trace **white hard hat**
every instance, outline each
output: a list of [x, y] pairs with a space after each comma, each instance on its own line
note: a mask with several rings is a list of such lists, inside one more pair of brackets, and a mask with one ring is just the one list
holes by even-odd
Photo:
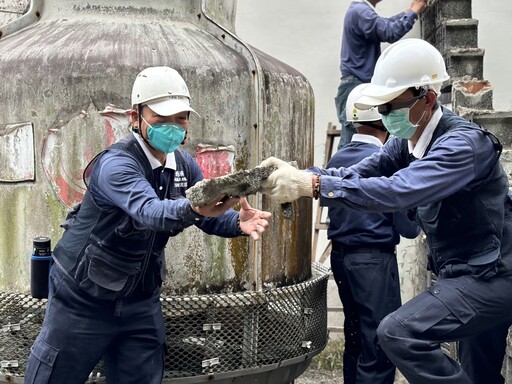
[[132, 108], [136, 105], [146, 105], [159, 115], [164, 116], [170, 116], [181, 112], [188, 111], [192, 112], [199, 116], [195, 110], [190, 107], [190, 96], [188, 88], [184, 80], [181, 76], [174, 68], [163, 66], [151, 67], [145, 69], [138, 74], [133, 84], [131, 102], [132, 100]]
[[377, 108], [373, 107], [369, 109], [362, 110], [357, 108], [355, 104], [362, 96], [362, 91], [370, 85], [369, 83], [365, 83], [357, 86], [349, 93], [346, 104], [346, 122], [369, 122], [381, 120], [381, 116], [378, 111]]
[[364, 89], [362, 98], [356, 103], [358, 108], [363, 109], [387, 103], [398, 96], [410, 87], [428, 86], [432, 89], [437, 89], [445, 81], [449, 79], [446, 69], [445, 63], [441, 54], [435, 47], [421, 39], [412, 38], [401, 40], [387, 47], [377, 61], [370, 86]]

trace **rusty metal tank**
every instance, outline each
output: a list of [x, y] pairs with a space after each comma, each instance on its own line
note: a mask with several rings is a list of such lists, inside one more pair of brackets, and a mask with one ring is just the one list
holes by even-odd
[[[84, 190], [81, 174], [86, 164], [97, 152], [129, 132], [126, 111], [130, 106], [131, 85], [137, 73], [147, 66], [166, 65], [176, 68], [188, 83], [194, 107], [202, 117], [191, 119], [190, 139], [186, 149], [197, 157], [207, 175], [251, 168], [270, 155], [298, 162], [299, 167], [311, 166], [313, 158], [313, 126], [314, 102], [312, 90], [306, 78], [296, 70], [240, 40], [235, 31], [236, 0], [207, 1], [203, 0], [39, 0], [30, 2], [31, 7], [25, 15], [0, 29], [0, 71], [3, 80], [0, 84], [0, 212], [3, 218], [0, 222], [0, 291], [28, 291], [31, 239], [40, 235], [50, 236], [54, 245], [63, 233], [59, 226], [69, 208], [81, 200]], [[260, 243], [244, 238], [229, 240], [208, 236], [192, 227], [170, 241], [167, 250], [168, 279], [164, 288], [171, 294], [251, 291], [299, 283], [310, 278], [311, 201], [294, 202], [295, 219], [287, 221], [267, 198], [257, 195], [250, 198], [252, 205], [274, 212], [272, 224]]]

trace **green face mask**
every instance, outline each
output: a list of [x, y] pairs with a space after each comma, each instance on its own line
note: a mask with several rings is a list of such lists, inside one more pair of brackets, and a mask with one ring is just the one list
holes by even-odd
[[164, 153], [170, 153], [176, 150], [183, 141], [186, 134], [186, 130], [178, 124], [172, 123], [160, 123], [152, 125], [148, 124], [147, 133], [148, 140], [152, 147]]
[[390, 134], [407, 140], [411, 138], [415, 133], [417, 128], [425, 113], [425, 111], [416, 124], [410, 123], [410, 111], [414, 106], [418, 100], [410, 107], [402, 108], [390, 111], [388, 114], [381, 114], [382, 121], [384, 125]]

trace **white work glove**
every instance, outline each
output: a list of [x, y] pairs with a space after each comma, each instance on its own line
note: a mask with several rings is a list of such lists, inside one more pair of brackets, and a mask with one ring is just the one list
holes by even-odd
[[308, 172], [299, 170], [288, 163], [275, 157], [269, 157], [260, 164], [260, 167], [276, 167], [277, 169], [271, 173], [267, 179], [262, 180], [260, 192], [269, 195], [271, 199], [279, 203], [292, 202], [303, 196], [309, 197], [313, 197], [313, 187], [312, 174]]

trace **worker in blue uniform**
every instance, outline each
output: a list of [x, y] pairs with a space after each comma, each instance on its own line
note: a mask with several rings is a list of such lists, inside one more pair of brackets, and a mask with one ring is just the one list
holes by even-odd
[[[343, 384], [393, 384], [395, 376], [395, 368], [380, 347], [377, 338], [377, 326], [384, 317], [401, 306], [400, 284], [396, 254], [396, 246], [400, 241], [400, 235], [410, 239], [419, 235], [420, 229], [416, 222], [408, 217], [406, 210], [393, 213], [375, 212], [363, 212], [340, 206], [328, 208], [329, 223], [327, 235], [332, 245], [330, 264], [343, 307], [344, 323]], [[350, 167], [376, 152], [380, 151], [389, 135], [376, 108], [361, 111], [353, 105], [361, 96], [361, 92], [370, 84], [361, 84], [352, 90], [347, 100], [346, 119], [354, 125], [357, 133], [353, 135], [351, 142], [336, 152], [327, 164], [327, 168]]]
[[[507, 331], [512, 322], [512, 203], [509, 193], [507, 177], [499, 161], [502, 146], [493, 134], [440, 106], [436, 96], [441, 84], [449, 78], [441, 55], [437, 49], [421, 39], [405, 39], [389, 46], [378, 60], [372, 81], [356, 104], [361, 109], [377, 106], [385, 126], [393, 136], [381, 150], [350, 168], [341, 168], [297, 170], [286, 162], [275, 158], [266, 159], [261, 165], [273, 164], [279, 168], [269, 176], [262, 189], [279, 203], [293, 201], [301, 196], [318, 197], [325, 206], [339, 206], [376, 212], [389, 212], [416, 208], [416, 219], [425, 234], [428, 247], [428, 267], [437, 277], [434, 284], [382, 320], [377, 330], [380, 346], [411, 384], [499, 384], [504, 382], [501, 372], [505, 349]], [[459, 341], [460, 363], [443, 352], [441, 343]]]
[[[267, 227], [270, 213], [252, 209], [245, 199], [221, 196], [212, 203], [200, 207], [192, 206], [185, 196], [185, 191], [203, 178], [200, 167], [188, 153], [179, 149], [189, 127], [189, 115], [196, 112], [190, 107], [190, 96], [186, 83], [177, 71], [168, 67], [149, 67], [140, 72], [132, 85], [133, 132], [97, 156], [87, 167], [84, 174], [87, 189], [82, 202], [63, 225], [66, 230], [54, 250], [54, 264], [51, 269], [48, 301], [42, 328], [31, 350], [25, 373], [24, 384], [83, 384], [100, 359], [104, 359], [107, 383], [124, 384], [160, 384], [163, 376], [165, 348], [165, 326], [160, 304], [160, 288], [165, 275], [165, 247], [169, 239], [193, 224], [207, 233], [230, 238], [248, 234], [256, 241]], [[241, 208], [239, 212], [232, 209], [239, 201]]]
[[341, 78], [335, 99], [335, 104], [339, 121], [341, 125], [341, 134], [339, 148], [349, 143], [355, 130], [352, 124], [345, 119], [345, 109], [347, 98], [352, 89], [360, 84], [369, 82], [373, 73], [376, 62], [381, 53], [381, 46], [382, 42], [391, 43], [396, 42], [412, 29], [419, 15], [426, 6], [427, 0], [413, 0], [408, 9], [390, 17], [382, 17], [377, 14], [375, 7], [381, 0], [352, 0], [344, 16], [340, 57], [340, 68]]

